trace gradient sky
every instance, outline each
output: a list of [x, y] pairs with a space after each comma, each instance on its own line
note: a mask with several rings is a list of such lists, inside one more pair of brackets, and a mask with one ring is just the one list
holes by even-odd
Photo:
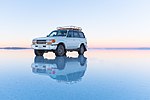
[[70, 25], [81, 26], [88, 40], [88, 46], [91, 47], [150, 47], [150, 0], [0, 0], [0, 47], [9, 46], [17, 46], [30, 47], [32, 39], [38, 37], [45, 36], [51, 32], [51, 31], [56, 29], [56, 27]]

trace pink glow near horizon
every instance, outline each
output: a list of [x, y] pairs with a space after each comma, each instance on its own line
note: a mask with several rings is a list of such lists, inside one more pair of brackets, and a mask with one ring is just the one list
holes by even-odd
[[[150, 42], [146, 42], [136, 41], [131, 42], [129, 41], [130, 42], [126, 41], [118, 41], [120, 42], [112, 41], [94, 41], [90, 40], [92, 41], [88, 41], [88, 47], [91, 48], [102, 48], [113, 47], [111, 48], [115, 47], [113, 48], [118, 47], [132, 47], [130, 48], [135, 47], [150, 47]], [[24, 40], [20, 41], [7, 41], [7, 42], [5, 41], [0, 43], [0, 47], [31, 47], [32, 42], [31, 41], [27, 41]]]

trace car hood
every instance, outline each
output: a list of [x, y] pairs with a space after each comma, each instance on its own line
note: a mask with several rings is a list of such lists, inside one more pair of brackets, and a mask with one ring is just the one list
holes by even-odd
[[35, 40], [44, 40], [53, 39], [55, 38], [45, 37], [39, 37], [34, 39]]
[[65, 37], [39, 37], [32, 40], [48, 40], [51, 39], [49, 40], [54, 39], [58, 39], [67, 38]]

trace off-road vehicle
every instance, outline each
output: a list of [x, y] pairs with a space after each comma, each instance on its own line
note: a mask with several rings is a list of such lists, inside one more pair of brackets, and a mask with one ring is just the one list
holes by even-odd
[[50, 51], [54, 52], [56, 56], [62, 56], [66, 55], [66, 52], [69, 51], [77, 51], [79, 55], [83, 55], [86, 50], [87, 52], [87, 41], [83, 32], [82, 33], [82, 29], [80, 27], [72, 26], [66, 26], [64, 27], [58, 27], [57, 30], [52, 31], [49, 35], [46, 36], [48, 37], [42, 37], [33, 39], [32, 43], [32, 47], [34, 50], [35, 55], [38, 56], [43, 56], [43, 54], [48, 52]]

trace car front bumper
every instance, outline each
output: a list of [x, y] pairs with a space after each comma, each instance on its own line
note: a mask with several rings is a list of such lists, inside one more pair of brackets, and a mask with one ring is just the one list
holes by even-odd
[[57, 46], [57, 44], [53, 44], [49, 45], [45, 44], [33, 44], [30, 46], [34, 49], [41, 50], [56, 50]]

